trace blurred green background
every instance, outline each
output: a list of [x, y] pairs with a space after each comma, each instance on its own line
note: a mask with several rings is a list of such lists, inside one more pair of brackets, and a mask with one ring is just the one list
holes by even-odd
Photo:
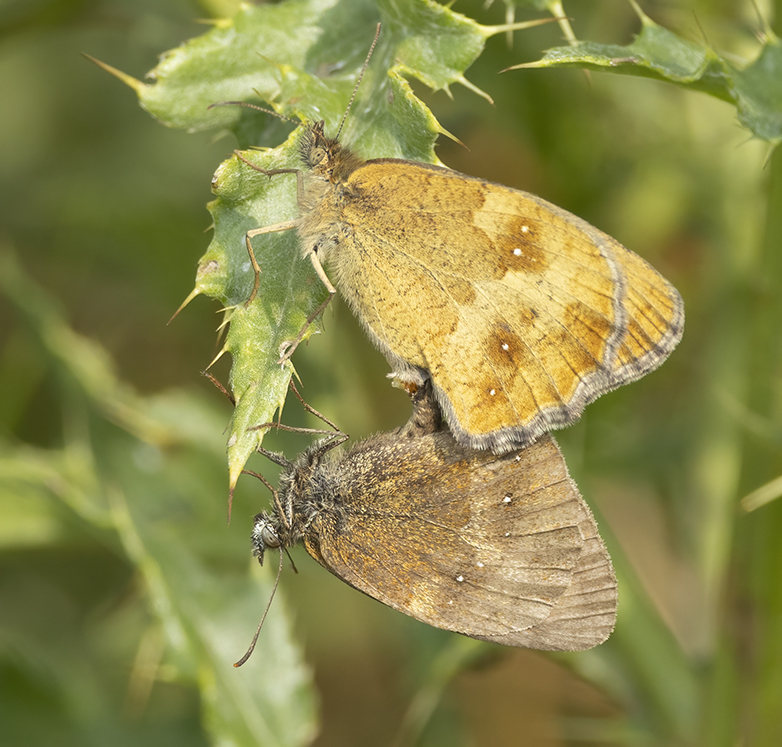
[[[496, 36], [466, 76], [494, 98], [495, 106], [455, 85], [452, 99], [412, 84], [440, 121], [468, 150], [442, 138], [437, 153], [452, 168], [539, 194], [592, 222], [649, 260], [681, 290], [688, 320], [682, 345], [659, 371], [596, 402], [577, 425], [559, 435], [574, 478], [595, 511], [620, 576], [620, 612], [616, 634], [593, 652], [563, 656], [494, 647], [428, 628], [354, 592], [297, 550], [298, 576], [287, 568], [255, 657], [239, 671], [230, 666], [244, 651], [269, 594], [277, 562], [261, 570], [249, 557], [250, 517], [268, 503], [268, 493], [248, 478], [241, 479], [230, 526], [226, 524], [225, 434], [232, 407], [200, 374], [217, 351], [218, 303], [198, 298], [168, 327], [169, 317], [192, 288], [196, 263], [208, 244], [210, 178], [235, 145], [231, 139], [165, 129], [140, 110], [133, 93], [80, 56], [84, 51], [140, 79], [163, 51], [205, 31], [200, 20], [232, 14], [232, 2], [43, 0], [0, 4], [0, 342], [0, 738], [4, 745], [304, 744], [333, 745], [579, 745], [583, 744], [782, 745], [782, 502], [775, 499], [748, 513], [739, 500], [760, 488], [773, 500], [782, 471], [782, 160], [768, 145], [750, 139], [728, 104], [661, 83], [571, 70], [497, 71], [563, 43], [556, 24], [515, 34], [513, 49]], [[356, 438], [404, 423], [410, 410], [404, 395], [388, 388], [385, 362], [364, 338], [348, 310], [337, 302], [326, 314], [325, 332], [298, 350], [295, 359], [307, 400]], [[654, 20], [737, 60], [754, 58], [761, 17], [775, 24], [774, 5], [733, 0], [645, 2]], [[565, 5], [578, 38], [627, 45], [639, 24], [628, 4], [607, 0]], [[486, 23], [501, 23], [505, 8], [460, 0], [453, 9]], [[269, 436], [267, 445], [295, 454], [307, 440]], [[286, 407], [285, 422], [314, 425], [294, 402]], [[227, 381], [228, 360], [214, 370]], [[272, 474], [262, 459], [250, 466]]]

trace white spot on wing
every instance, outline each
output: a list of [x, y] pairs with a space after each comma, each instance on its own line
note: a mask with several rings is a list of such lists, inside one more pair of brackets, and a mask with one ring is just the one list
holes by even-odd
[[513, 254], [518, 257], [522, 255], [522, 251], [520, 248], [516, 248], [513, 250]]
[[462, 582], [464, 581], [464, 577], [461, 575], [460, 575], [456, 577], [457, 582]]

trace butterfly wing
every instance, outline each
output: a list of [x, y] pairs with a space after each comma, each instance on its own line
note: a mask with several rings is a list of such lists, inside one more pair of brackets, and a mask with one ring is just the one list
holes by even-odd
[[604, 563], [602, 573], [592, 574], [591, 584], [616, 605], [616, 586], [608, 557], [597, 535], [592, 516], [569, 477], [556, 443], [548, 436], [522, 452], [501, 457], [460, 447], [447, 431], [406, 440], [384, 435], [357, 445], [336, 468], [341, 492], [323, 502], [304, 539], [310, 555], [345, 582], [392, 607], [434, 626], [510, 645], [575, 650], [592, 646], [604, 640], [611, 628], [602, 624], [590, 637], [588, 616], [592, 614], [583, 591], [596, 554]]
[[[678, 292], [642, 259], [579, 218], [532, 195], [433, 166], [393, 160], [368, 161], [353, 172], [337, 194], [340, 218], [348, 228], [331, 254], [336, 283], [373, 340], [403, 379], [421, 380], [421, 371], [430, 371], [438, 399], [458, 440], [473, 447], [505, 450], [530, 443], [542, 432], [574, 422], [586, 405], [608, 390], [638, 378], [659, 365], [677, 344], [683, 330], [683, 306]], [[371, 225], [361, 218], [371, 212]]]
[[610, 557], [598, 532], [596, 524], [587, 505], [582, 502], [583, 516], [580, 528], [585, 541], [577, 565], [573, 568], [571, 582], [546, 619], [536, 626], [522, 630], [516, 630], [500, 636], [480, 636], [484, 640], [507, 645], [520, 646], [542, 650], [581, 651], [600, 644], [608, 638], [614, 628], [616, 617], [618, 596], [616, 580]]

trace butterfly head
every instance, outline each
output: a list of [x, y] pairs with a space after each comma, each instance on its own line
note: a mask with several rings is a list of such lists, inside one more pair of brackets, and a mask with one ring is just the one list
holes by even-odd
[[302, 160], [308, 168], [321, 173], [326, 173], [341, 149], [341, 145], [337, 139], [328, 138], [324, 133], [324, 121], [322, 120], [307, 126], [301, 140], [299, 148]]
[[266, 513], [258, 513], [254, 519], [254, 526], [252, 531], [251, 540], [253, 555], [257, 557], [261, 566], [263, 563], [265, 550], [270, 548], [273, 549], [281, 547], [282, 541], [280, 538], [276, 521]]
[[362, 164], [363, 160], [348, 149], [343, 147], [338, 138], [328, 138], [324, 132], [324, 120], [307, 126], [300, 142], [300, 155], [307, 169], [317, 175], [325, 177], [332, 184], [342, 182], [357, 168]]

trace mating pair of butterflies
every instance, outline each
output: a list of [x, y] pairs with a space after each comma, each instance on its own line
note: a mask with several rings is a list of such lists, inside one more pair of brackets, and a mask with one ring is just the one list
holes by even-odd
[[362, 160], [326, 134], [321, 122], [305, 127], [299, 145], [305, 170], [296, 172], [300, 218], [248, 232], [248, 250], [254, 236], [292, 228], [332, 297], [330, 276], [401, 383], [414, 394], [414, 416], [405, 428], [361, 442], [339, 458], [331, 450], [335, 440], [314, 445], [284, 470], [272, 514], [257, 515], [252, 546], [262, 562], [266, 548], [284, 548], [303, 541], [310, 555], [345, 582], [390, 606], [434, 626], [506, 645], [559, 650], [584, 650], [602, 642], [612, 631], [616, 612], [616, 581], [606, 547], [549, 431], [574, 423], [591, 400], [660, 366], [683, 333], [684, 307], [677, 290], [645, 261], [581, 219], [533, 195], [431, 165], [395, 159]]

